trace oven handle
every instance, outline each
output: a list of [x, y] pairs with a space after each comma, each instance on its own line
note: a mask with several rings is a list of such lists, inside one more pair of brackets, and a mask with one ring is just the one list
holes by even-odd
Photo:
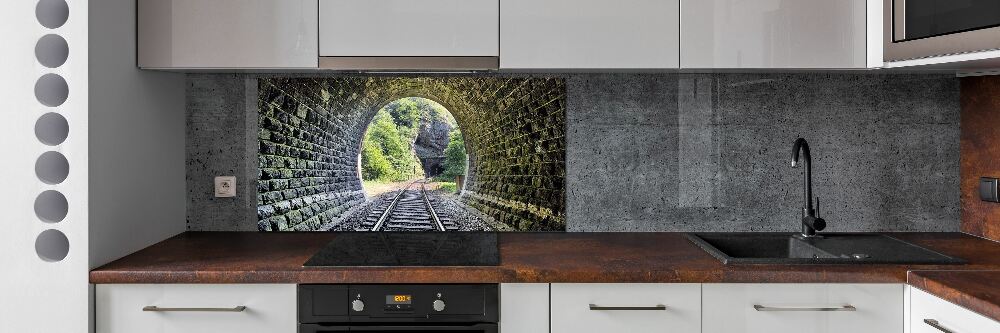
[[392, 332], [421, 332], [425, 331], [429, 332], [442, 331], [471, 331], [487, 333], [496, 333], [498, 332], [496, 324], [482, 324], [445, 326], [361, 326], [351, 326], [349, 331], [369, 331]]
[[404, 324], [400, 325], [357, 326], [328, 326], [312, 324], [300, 324], [299, 333], [316, 333], [335, 332], [358, 331], [363, 332], [367, 331], [390, 332], [424, 332], [447, 331], [470, 331], [486, 333], [498, 333], [498, 324], [484, 323], [470, 325], [453, 325], [449, 326], [429, 325], [420, 325], [408, 326]]

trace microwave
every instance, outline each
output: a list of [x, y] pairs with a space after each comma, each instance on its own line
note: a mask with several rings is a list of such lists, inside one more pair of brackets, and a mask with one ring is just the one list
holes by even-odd
[[891, 62], [1000, 49], [1000, 0], [883, 0], [884, 18], [883, 28], [884, 42], [884, 61]]

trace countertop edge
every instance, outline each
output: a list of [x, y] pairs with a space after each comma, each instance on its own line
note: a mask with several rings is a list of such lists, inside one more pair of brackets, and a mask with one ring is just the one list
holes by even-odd
[[994, 270], [915, 270], [907, 273], [907, 284], [956, 305], [996, 321], [1000, 322], [1000, 291], [996, 286], [988, 290], [979, 289], [974, 285], [967, 283], [962, 286], [956, 286], [954, 282], [948, 280], [955, 278], [960, 279], [964, 276], [969, 276], [973, 279], [978, 279], [985, 275], [1000, 277], [1000, 271]]

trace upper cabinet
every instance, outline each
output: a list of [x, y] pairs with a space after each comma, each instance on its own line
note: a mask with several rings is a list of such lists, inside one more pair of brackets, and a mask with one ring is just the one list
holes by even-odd
[[138, 0], [139, 67], [172, 69], [288, 69], [383, 70], [566, 70], [589, 71], [611, 70], [748, 68], [753, 69], [846, 69], [883, 67], [883, 3], [871, 0], [429, 0]]
[[263, 69], [304, 68], [317, 68], [317, 49], [318, 17], [316, 0], [138, 0], [138, 66], [143, 68], [188, 69], [211, 68], [259, 68]]
[[497, 69], [500, 52], [500, 0], [319, 0], [319, 45], [320, 67], [338, 69]]
[[870, 0], [681, 0], [681, 68], [854, 68], [881, 67], [881, 2]]
[[503, 0], [500, 5], [500, 67], [504, 69], [651, 69], [678, 68], [679, 44], [678, 32], [680, 25], [678, 0]]

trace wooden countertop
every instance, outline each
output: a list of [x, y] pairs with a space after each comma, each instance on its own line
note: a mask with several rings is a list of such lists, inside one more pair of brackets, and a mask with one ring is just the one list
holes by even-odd
[[1000, 270], [980, 271], [965, 271], [944, 270], [940, 271], [910, 271], [907, 280], [908, 284], [941, 298], [981, 314], [994, 320], [1000, 321]]
[[112, 283], [494, 283], [517, 282], [677, 282], [706, 283], [721, 282], [828, 283], [904, 283], [909, 270], [1000, 270], [1000, 244], [961, 233], [892, 233], [894, 237], [949, 255], [967, 259], [967, 265], [760, 265], [726, 266], [687, 240], [682, 233], [501, 233], [499, 237], [501, 266], [488, 267], [302, 267], [303, 263], [337, 235], [328, 233], [186, 232], [101, 267], [90, 272], [90, 282], [95, 284]]

